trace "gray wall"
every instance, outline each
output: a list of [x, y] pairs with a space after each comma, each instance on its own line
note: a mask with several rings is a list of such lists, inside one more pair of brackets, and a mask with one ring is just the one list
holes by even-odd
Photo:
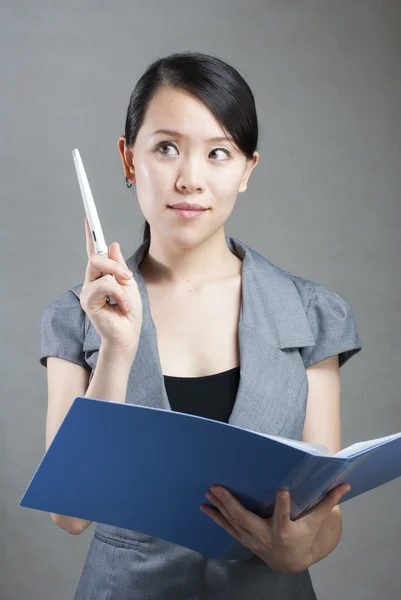
[[[342, 405], [343, 445], [401, 431], [400, 391], [401, 285], [399, 260], [401, 247], [400, 162], [400, 33], [401, 3], [396, 0], [287, 0], [135, 2], [74, 0], [68, 2], [3, 0], [1, 4], [1, 186], [1, 378], [3, 459], [1, 478], [1, 568], [4, 598], [8, 600], [71, 600], [92, 535], [92, 528], [76, 538], [57, 528], [46, 513], [19, 508], [20, 499], [43, 454], [47, 395], [46, 372], [38, 363], [39, 323], [45, 303], [70, 287], [83, 282], [86, 260], [83, 207], [70, 152], [79, 147], [92, 185], [108, 244], [118, 239], [127, 258], [140, 242], [143, 219], [132, 192], [125, 189], [116, 143], [123, 130], [127, 104], [133, 85], [151, 60], [174, 51], [197, 50], [217, 55], [236, 66], [254, 90], [261, 127], [260, 161], [246, 193], [241, 195], [225, 232], [239, 238], [281, 267], [324, 284], [344, 297], [354, 310], [364, 349], [342, 369]], [[343, 504], [343, 538], [333, 554], [310, 569], [319, 600], [401, 598], [401, 554], [400, 479]]]

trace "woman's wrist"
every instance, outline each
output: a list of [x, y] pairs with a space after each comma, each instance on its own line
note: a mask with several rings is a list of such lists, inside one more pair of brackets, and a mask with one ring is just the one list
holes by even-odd
[[111, 363], [122, 368], [126, 367], [130, 370], [133, 362], [135, 358], [138, 346], [138, 343], [125, 347], [117, 347], [109, 345], [107, 342], [102, 342], [99, 351], [99, 359], [108, 363]]

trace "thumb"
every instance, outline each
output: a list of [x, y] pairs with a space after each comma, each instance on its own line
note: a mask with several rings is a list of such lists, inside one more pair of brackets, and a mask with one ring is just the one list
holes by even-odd
[[335, 506], [339, 503], [341, 499], [352, 487], [348, 484], [342, 484], [330, 491], [324, 499], [320, 501], [310, 515], [312, 520], [323, 522], [328, 515]]

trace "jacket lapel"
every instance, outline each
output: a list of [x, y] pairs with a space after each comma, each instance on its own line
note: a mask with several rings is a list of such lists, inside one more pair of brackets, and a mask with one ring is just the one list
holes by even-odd
[[247, 429], [273, 435], [280, 435], [302, 389], [307, 393], [307, 379], [305, 369], [298, 351], [299, 347], [315, 345], [301, 299], [290, 276], [259, 254], [238, 240], [231, 238], [227, 239], [229, 248], [243, 260], [242, 277], [242, 304], [239, 325], [240, 369], [240, 381], [236, 400], [228, 423]]
[[[240, 355], [240, 382], [234, 406], [229, 421], [232, 425], [276, 436], [281, 432], [301, 391], [306, 389], [306, 373], [297, 348], [315, 345], [302, 302], [290, 275], [278, 268], [265, 258], [237, 239], [228, 237], [226, 241], [230, 250], [242, 260], [242, 298], [238, 328]], [[145, 241], [126, 262], [138, 285], [143, 304], [143, 320], [137, 353], [130, 372], [127, 393], [127, 402], [164, 409], [171, 410], [164, 382], [158, 350], [156, 330], [151, 314], [146, 286], [139, 267], [149, 248], [149, 241]], [[100, 339], [95, 329], [90, 324], [85, 341], [87, 352], [92, 347], [99, 347]]]

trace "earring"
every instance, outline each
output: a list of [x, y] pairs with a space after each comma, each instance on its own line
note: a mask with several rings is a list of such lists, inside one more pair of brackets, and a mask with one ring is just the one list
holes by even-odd
[[132, 187], [132, 183], [130, 181], [129, 183], [128, 177], [125, 177], [126, 184], [127, 188], [131, 188]]

